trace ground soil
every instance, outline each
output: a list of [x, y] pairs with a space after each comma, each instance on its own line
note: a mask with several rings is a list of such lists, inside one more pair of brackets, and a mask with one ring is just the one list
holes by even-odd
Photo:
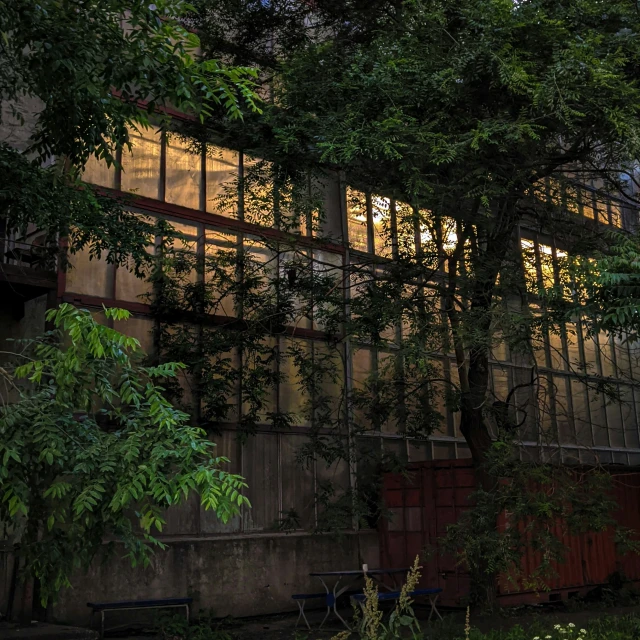
[[[607, 615], [618, 615], [635, 614], [640, 616], [640, 605], [625, 607], [605, 607], [601, 603], [566, 606], [562, 604], [555, 606], [522, 607], [515, 609], [506, 609], [491, 615], [472, 615], [471, 625], [484, 632], [498, 629], [507, 630], [517, 625], [526, 628], [539, 625], [552, 626], [559, 623], [565, 625], [572, 621], [577, 628], [588, 627], [589, 620]], [[317, 629], [325, 613], [320, 611], [311, 611], [306, 613], [312, 628], [310, 632], [303, 624], [296, 627], [297, 614], [286, 614], [250, 619], [229, 619], [221, 621], [218, 629], [222, 639], [225, 633], [234, 640], [329, 640], [345, 629], [334, 617], [322, 630]], [[465, 611], [461, 610], [442, 611], [444, 620], [435, 623], [426, 621], [428, 610], [418, 608], [417, 613], [423, 625], [425, 640], [458, 640], [464, 637]], [[346, 618], [351, 617], [348, 609], [340, 612]], [[139, 636], [128, 636], [128, 640], [143, 640]]]

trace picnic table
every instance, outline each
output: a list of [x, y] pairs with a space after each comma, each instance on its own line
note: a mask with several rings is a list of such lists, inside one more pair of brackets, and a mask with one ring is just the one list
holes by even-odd
[[[349, 626], [346, 622], [340, 615], [337, 609], [337, 599], [344, 594], [358, 581], [364, 579], [365, 575], [372, 578], [380, 587], [390, 592], [394, 591], [380, 579], [385, 576], [393, 577], [399, 574], [407, 574], [411, 568], [386, 568], [370, 569], [362, 567], [362, 569], [354, 570], [329, 571], [323, 572], [312, 572], [308, 575], [319, 578], [326, 592], [326, 596], [327, 612], [320, 626], [320, 629], [326, 621], [330, 614], [332, 608], [335, 615], [342, 623], [346, 628], [350, 630]], [[335, 581], [331, 590], [326, 582], [333, 577]], [[349, 578], [348, 582], [338, 589], [340, 583], [343, 578]], [[303, 608], [301, 608], [301, 614], [309, 626], [304, 613]]]

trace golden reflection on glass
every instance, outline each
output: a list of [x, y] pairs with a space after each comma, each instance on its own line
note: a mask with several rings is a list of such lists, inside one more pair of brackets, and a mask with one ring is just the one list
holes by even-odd
[[555, 278], [553, 260], [553, 250], [551, 246], [543, 244], [538, 244], [539, 248], [540, 264], [542, 280], [542, 286], [546, 289], [550, 289], [554, 287], [555, 283]]
[[568, 212], [578, 215], [580, 211], [579, 207], [579, 203], [578, 192], [575, 186], [571, 185], [567, 185], [565, 192], [565, 205]]
[[347, 213], [349, 241], [353, 249], [364, 252], [368, 252], [366, 199], [365, 194], [359, 191], [347, 187]]
[[87, 162], [84, 169], [82, 179], [86, 182], [96, 185], [114, 189], [116, 188], [116, 172], [114, 166], [108, 167], [106, 161], [99, 159], [92, 155]]
[[235, 151], [208, 145], [205, 164], [206, 180], [206, 211], [232, 217], [237, 217], [238, 187], [237, 180], [238, 176], [239, 154]]
[[593, 194], [589, 191], [585, 189], [581, 193], [581, 198], [583, 215], [590, 219], [595, 219], [595, 214], [593, 202]]
[[372, 198], [372, 214], [374, 237], [374, 246], [375, 254], [381, 257], [390, 258], [392, 253], [391, 244], [391, 239], [390, 216], [391, 212], [389, 199], [373, 195]]
[[167, 140], [165, 198], [167, 202], [193, 209], [200, 209], [200, 194], [202, 167], [201, 153], [194, 152], [184, 140], [174, 135], [169, 135]]
[[159, 199], [160, 193], [161, 134], [159, 130], [154, 128], [144, 129], [141, 126], [140, 131], [129, 129], [129, 136], [132, 147], [132, 151], [123, 150], [122, 159], [122, 190], [131, 192], [150, 198]]
[[611, 224], [619, 228], [622, 228], [622, 212], [620, 204], [615, 202], [610, 202], [609, 205], [611, 217]]
[[399, 251], [405, 254], [411, 255], [415, 254], [415, 245], [416, 217], [413, 209], [409, 204], [402, 202], [396, 202], [396, 215]]
[[537, 292], [538, 288], [538, 278], [536, 264], [537, 263], [535, 251], [535, 245], [534, 241], [527, 239], [521, 239], [521, 246], [523, 259], [524, 273], [527, 290], [531, 293]]

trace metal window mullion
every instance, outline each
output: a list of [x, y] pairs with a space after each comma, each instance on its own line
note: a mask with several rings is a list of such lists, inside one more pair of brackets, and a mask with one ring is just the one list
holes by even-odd
[[163, 129], [160, 134], [161, 136], [160, 170], [159, 183], [159, 200], [164, 202], [166, 195], [167, 158], [167, 147], [168, 141], [167, 132]]

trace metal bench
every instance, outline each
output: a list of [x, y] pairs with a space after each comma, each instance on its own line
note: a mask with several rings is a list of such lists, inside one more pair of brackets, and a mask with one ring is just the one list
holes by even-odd
[[[437, 609], [436, 604], [439, 595], [442, 591], [442, 588], [433, 588], [429, 589], [417, 589], [408, 593], [409, 597], [413, 598], [423, 596], [429, 596], [429, 600], [431, 605], [431, 610], [428, 618], [430, 621], [434, 613], [442, 620], [442, 617]], [[400, 591], [396, 591], [394, 592], [382, 592], [377, 594], [378, 600], [379, 602], [386, 601], [397, 600], [400, 596]], [[362, 607], [366, 599], [365, 593], [358, 593], [351, 596]]]
[[101, 628], [100, 637], [103, 638], [105, 630], [104, 623], [106, 611], [143, 609], [184, 607], [186, 612], [187, 624], [189, 623], [190, 612], [189, 608], [193, 600], [192, 598], [165, 598], [163, 599], [126, 601], [87, 603], [87, 606], [92, 609], [92, 616], [99, 611], [101, 615]]

